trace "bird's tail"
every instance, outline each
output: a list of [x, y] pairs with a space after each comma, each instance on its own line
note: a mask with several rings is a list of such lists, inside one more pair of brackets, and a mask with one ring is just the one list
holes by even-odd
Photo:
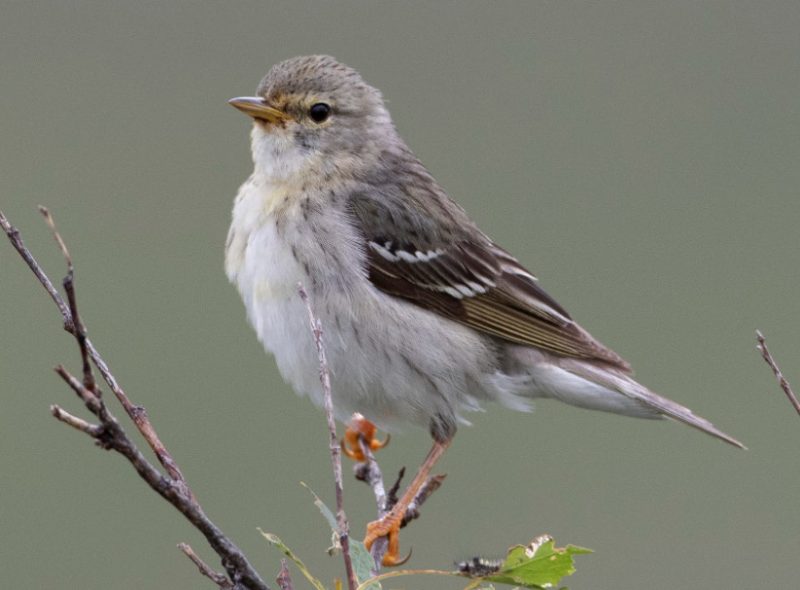
[[619, 372], [579, 361], [562, 363], [562, 368], [573, 374], [603, 387], [620, 393], [627, 397], [640, 403], [647, 408], [651, 408], [666, 417], [683, 423], [706, 433], [739, 448], [747, 449], [741, 442], [717, 428], [709, 421], [695, 414], [689, 409], [671, 400], [656, 394], [630, 377]]

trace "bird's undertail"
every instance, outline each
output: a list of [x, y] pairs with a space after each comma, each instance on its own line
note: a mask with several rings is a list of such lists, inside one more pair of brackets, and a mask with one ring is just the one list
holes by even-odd
[[626, 375], [615, 371], [578, 361], [563, 364], [562, 368], [572, 374], [619, 393], [666, 417], [683, 423], [706, 433], [739, 448], [747, 449], [741, 442], [717, 428], [709, 421], [695, 414], [688, 408], [655, 393]]

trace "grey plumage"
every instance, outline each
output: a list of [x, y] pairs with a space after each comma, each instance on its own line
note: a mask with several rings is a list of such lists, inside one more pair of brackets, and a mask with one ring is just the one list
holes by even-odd
[[[484, 401], [496, 401], [517, 409], [526, 409], [534, 397], [550, 397], [584, 407], [645, 418], [671, 417], [740, 447], [740, 443], [679, 404], [654, 394], [633, 379], [627, 362], [580, 327], [512, 255], [493, 242], [443, 190], [398, 135], [380, 94], [350, 68], [325, 55], [290, 59], [275, 66], [259, 85], [257, 97], [232, 100], [233, 104], [254, 118], [252, 145], [255, 170], [237, 195], [226, 253], [226, 272], [239, 289], [259, 338], [274, 356], [283, 375], [299, 393], [321, 400], [314, 352], [295, 290], [298, 280], [307, 286], [327, 333], [328, 356], [333, 374], [334, 402], [341, 420], [356, 410], [384, 428], [410, 422], [428, 427], [436, 440], [449, 440], [465, 411], [476, 410]], [[314, 105], [317, 113], [331, 113], [319, 121], [312, 117]]]

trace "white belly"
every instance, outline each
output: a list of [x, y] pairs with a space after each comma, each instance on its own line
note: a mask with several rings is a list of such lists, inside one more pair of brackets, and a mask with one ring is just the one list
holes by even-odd
[[295, 258], [289, 245], [277, 230], [274, 215], [275, 206], [282, 191], [279, 187], [271, 190], [251, 178], [241, 188], [235, 203], [226, 252], [226, 271], [231, 282], [236, 285], [244, 302], [249, 320], [265, 349], [273, 354], [284, 379], [299, 393], [316, 393], [319, 389], [317, 358], [307, 319], [307, 312], [299, 297], [297, 287], [300, 282], [307, 283], [308, 279], [302, 267]]
[[236, 282], [244, 302], [249, 319], [261, 343], [274, 357], [284, 379], [290, 383], [296, 391], [303, 393], [315, 392], [319, 389], [317, 358], [307, 318], [307, 313], [298, 293], [298, 284], [302, 282], [308, 288], [308, 280], [300, 265], [295, 261], [290, 248], [278, 237], [274, 224], [267, 224], [249, 234], [241, 270], [238, 274]]
[[[524, 406], [509, 389], [513, 385], [490, 366], [491, 355], [482, 340], [469, 329], [375, 290], [359, 273], [342, 268], [334, 270], [324, 256], [335, 244], [313, 244], [298, 233], [303, 226], [281, 217], [279, 230], [274, 212], [268, 205], [272, 200], [250, 183], [245, 183], [235, 204], [226, 257], [226, 272], [241, 294], [252, 326], [266, 350], [272, 354], [282, 375], [297, 393], [309, 396], [318, 406], [322, 401], [317, 353], [309, 325], [307, 311], [296, 289], [301, 281], [312, 297], [315, 312], [322, 323], [332, 382], [335, 411], [339, 420], [345, 420], [356, 410], [386, 429], [413, 422], [427, 428], [434, 416], [445, 415], [457, 420], [463, 411], [477, 409], [481, 399], [495, 399], [516, 407]], [[295, 251], [303, 251], [304, 261], [318, 267], [309, 271], [296, 259]], [[346, 228], [334, 226], [330, 233], [343, 239]], [[307, 272], [314, 272], [315, 283]]]

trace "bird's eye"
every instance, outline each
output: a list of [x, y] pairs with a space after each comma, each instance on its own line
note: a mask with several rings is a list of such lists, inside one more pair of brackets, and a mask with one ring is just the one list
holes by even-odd
[[323, 103], [316, 103], [310, 107], [309, 111], [309, 115], [313, 121], [317, 123], [321, 123], [325, 121], [330, 115], [331, 109], [330, 105]]

